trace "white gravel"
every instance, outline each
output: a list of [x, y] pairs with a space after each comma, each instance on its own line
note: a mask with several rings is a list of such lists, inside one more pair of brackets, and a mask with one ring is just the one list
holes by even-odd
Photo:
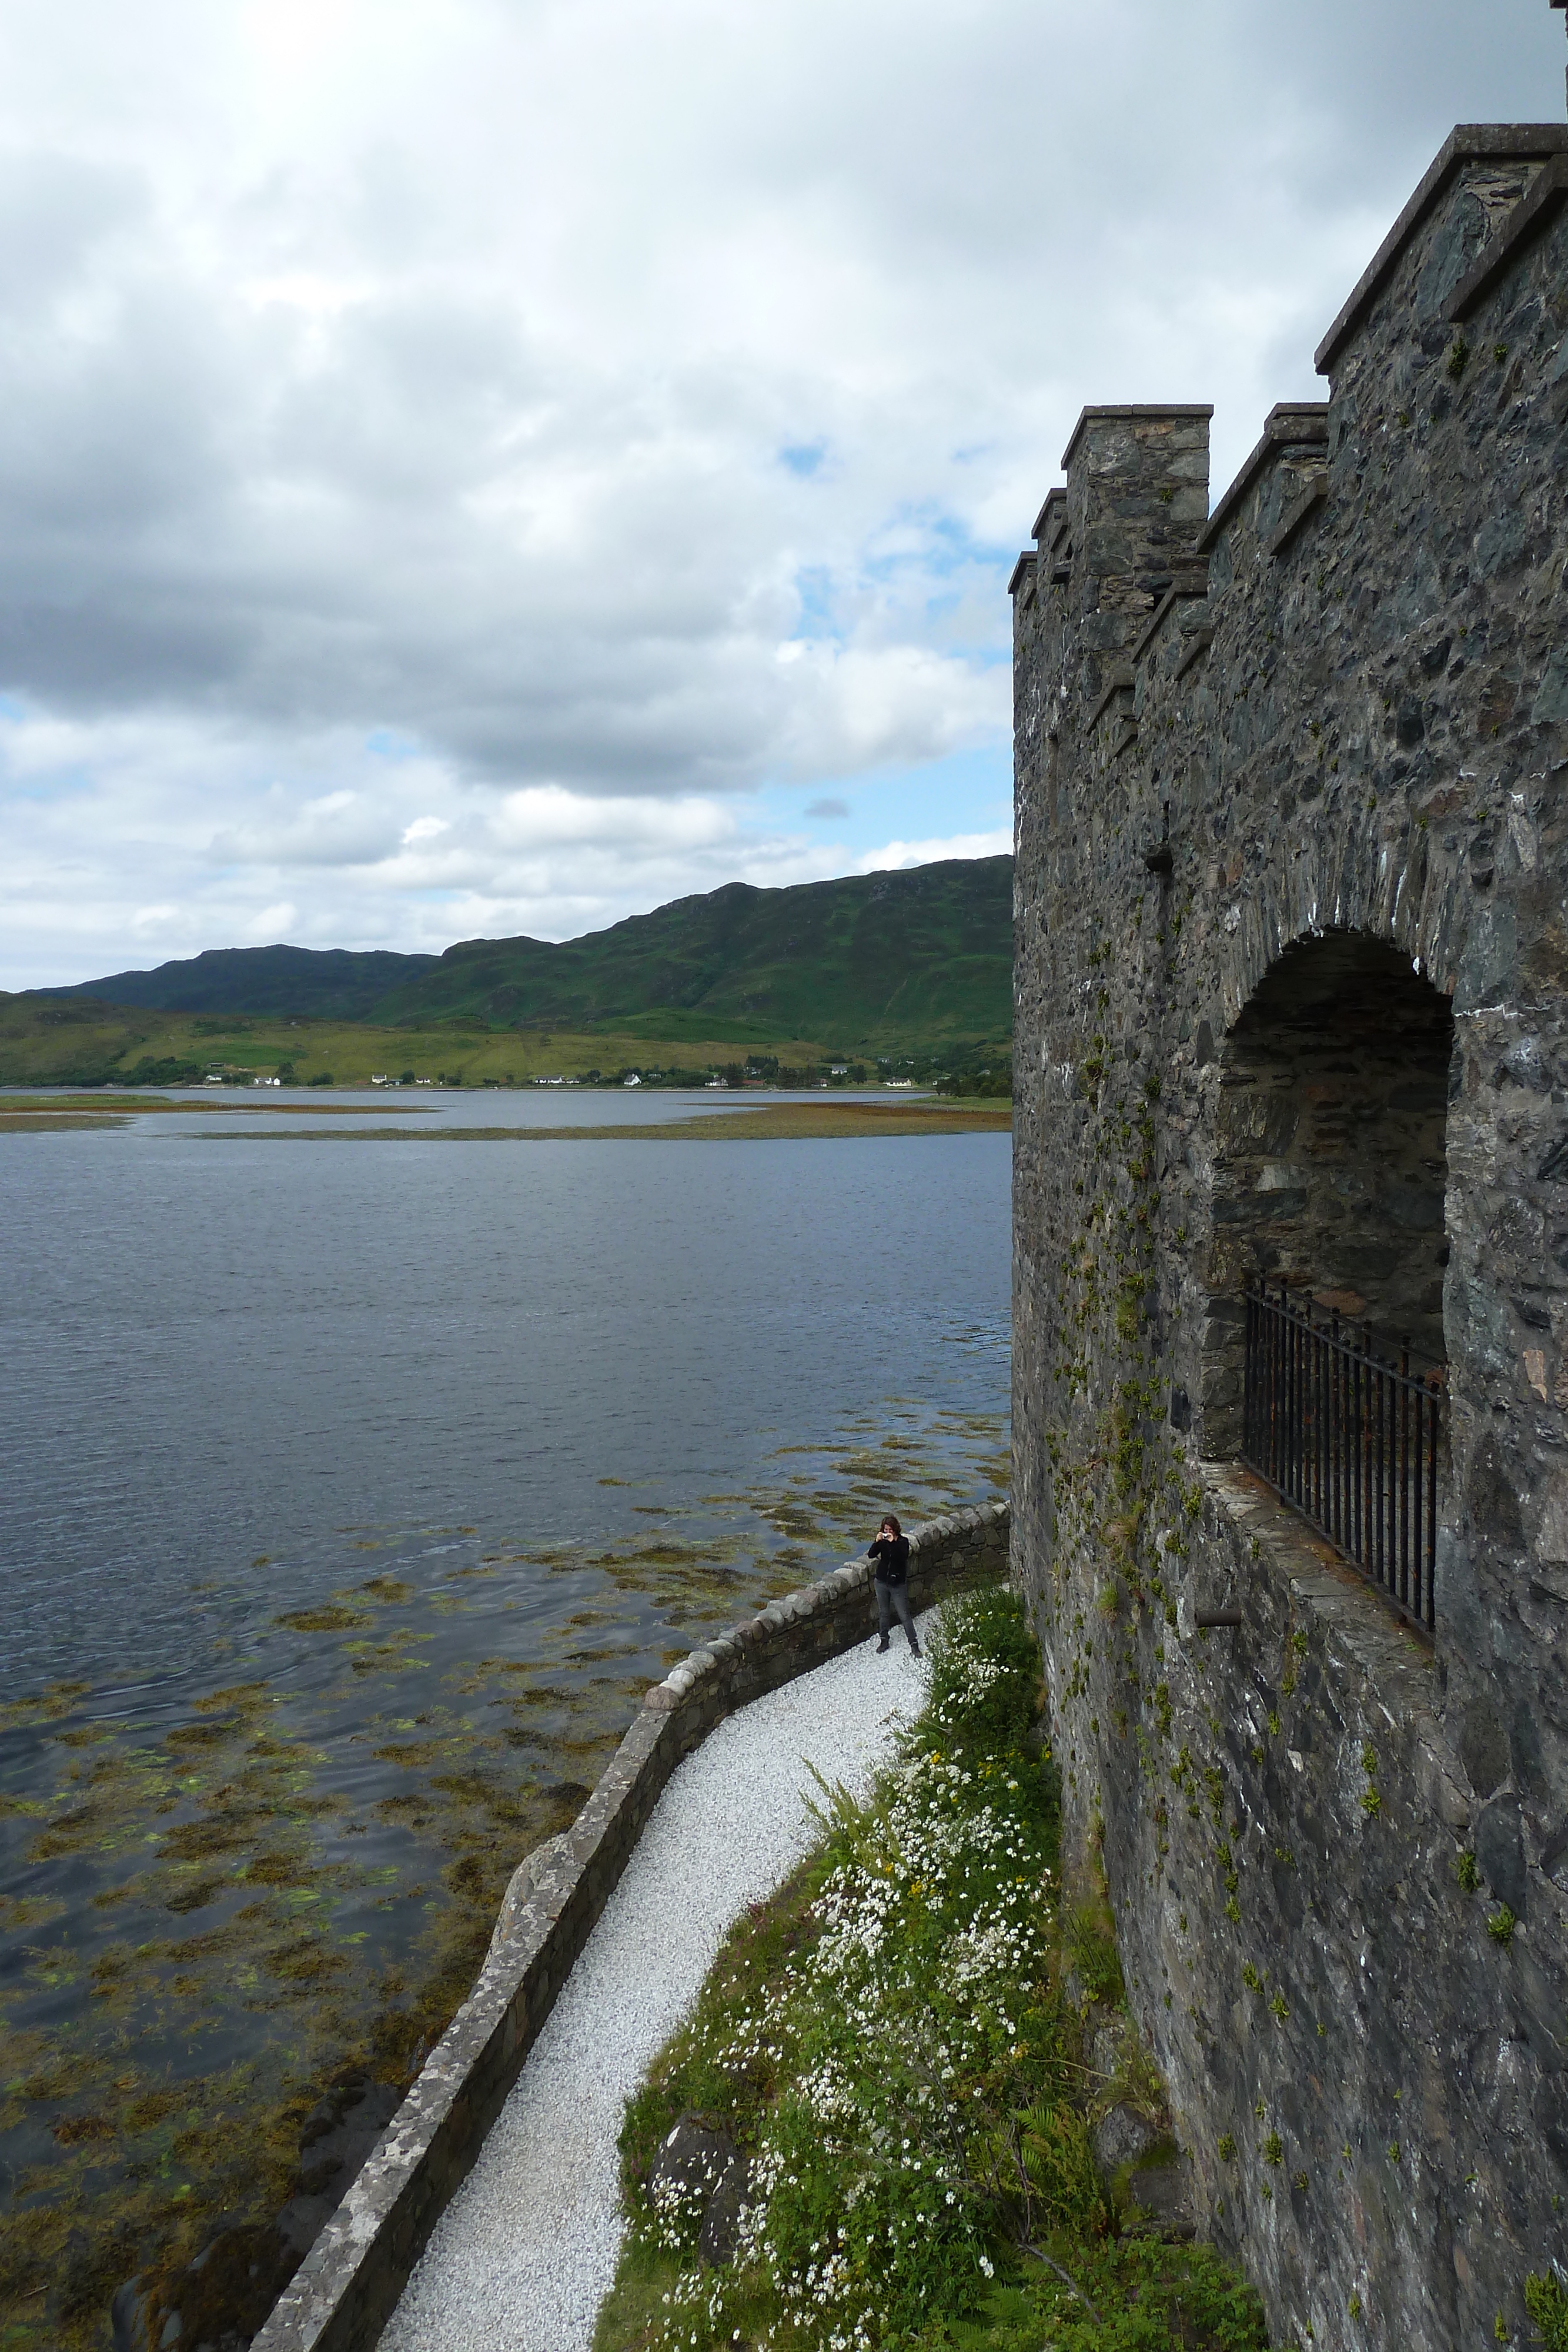
[[743, 1906], [771, 1893], [818, 1834], [803, 1801], [818, 1792], [807, 1765], [863, 1797], [900, 1722], [914, 1715], [924, 1698], [924, 1673], [895, 1627], [894, 1650], [883, 1657], [871, 1640], [726, 1718], [672, 1777], [468, 2178], [442, 2218], [381, 2339], [382, 2352], [589, 2352], [598, 2308], [613, 2278], [622, 2234], [617, 2205], [617, 2140], [626, 2099], [694, 2000], [729, 1926]]

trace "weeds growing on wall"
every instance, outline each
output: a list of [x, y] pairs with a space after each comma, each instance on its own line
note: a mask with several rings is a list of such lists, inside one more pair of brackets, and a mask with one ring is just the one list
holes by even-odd
[[[1070, 1963], [1057, 1900], [1055, 1768], [1030, 1731], [1040, 1661], [1018, 1601], [991, 1589], [952, 1606], [933, 1642], [929, 1702], [871, 1803], [827, 1802], [822, 1847], [775, 1899], [737, 1923], [695, 2006], [629, 2107], [622, 2142], [630, 2234], [618, 2282], [600, 2320], [599, 2352], [751, 2347], [1037, 2347], [1044, 2338], [1074, 2352], [1167, 2352], [1198, 2342], [1222, 2352], [1258, 2352], [1264, 2340], [1257, 2300], [1207, 2251], [1124, 2234], [1091, 2152], [1093, 2091], [1062, 1980]], [[751, 2167], [734, 2259], [710, 2268], [698, 2258], [704, 2197], [649, 2193], [648, 2174], [664, 2137], [682, 2116], [729, 2135]]]
[[1568, 2352], [1568, 2288], [1558, 2267], [1554, 2265], [1552, 2273], [1542, 2275], [1531, 2274], [1526, 2279], [1523, 2291], [1525, 2306], [1546, 2352]]

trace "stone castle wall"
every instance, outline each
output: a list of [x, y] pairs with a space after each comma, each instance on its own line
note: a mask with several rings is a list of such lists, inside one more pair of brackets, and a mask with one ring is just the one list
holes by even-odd
[[[1568, 2253], [1568, 128], [1461, 128], [1446, 145], [1319, 351], [1328, 399], [1277, 407], [1237, 480], [1209, 512], [1207, 409], [1087, 408], [1013, 578], [1017, 771], [1014, 1567], [1034, 1603], [1056, 1706], [1069, 1826], [1081, 1867], [1104, 1869], [1136, 2010], [1178, 2100], [1212, 2224], [1264, 2289], [1277, 2340], [1352, 2347], [1470, 2345], [1523, 2329], [1522, 2278]], [[1240, 1444], [1242, 1286], [1262, 1274], [1411, 1346], [1446, 1400], [1434, 1641], [1409, 1629], [1234, 1461]]]

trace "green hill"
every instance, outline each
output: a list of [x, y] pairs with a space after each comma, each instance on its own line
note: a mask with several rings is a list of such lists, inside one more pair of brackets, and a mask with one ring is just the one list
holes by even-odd
[[492, 1030], [557, 1030], [673, 1042], [716, 1041], [752, 1045], [787, 1038], [820, 1040], [830, 1050], [863, 1052], [1011, 1036], [1012, 859], [998, 856], [770, 890], [734, 883], [562, 944], [519, 939], [460, 942], [438, 958], [274, 948], [219, 950], [160, 968], [29, 994], [196, 1013], [292, 1015], [419, 1028], [452, 1021]]
[[368, 1018], [391, 990], [416, 979], [439, 961], [434, 954], [401, 954], [391, 951], [312, 950], [284, 945], [211, 950], [142, 971], [126, 971], [70, 987], [24, 992], [28, 997], [88, 998], [116, 1005], [201, 1014], [278, 1014], [353, 1021]]

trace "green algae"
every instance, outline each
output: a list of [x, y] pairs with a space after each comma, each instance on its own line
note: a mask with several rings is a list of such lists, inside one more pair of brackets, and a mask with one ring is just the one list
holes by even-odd
[[606, 1507], [625, 1519], [575, 1541], [473, 1543], [454, 1528], [344, 1530], [347, 1546], [389, 1555], [381, 1572], [267, 1612], [166, 1721], [71, 1683], [8, 1703], [0, 1726], [33, 1740], [31, 1775], [0, 1800], [27, 1883], [0, 1898], [1, 2140], [13, 2192], [0, 2224], [0, 2347], [105, 2352], [111, 2294], [131, 2275], [193, 2327], [188, 2263], [215, 2245], [199, 2276], [229, 2326], [282, 2284], [270, 2224], [309, 2172], [300, 2134], [327, 2086], [352, 2077], [401, 2090], [471, 1986], [511, 1869], [528, 1848], [574, 1819], [653, 1679], [699, 1639], [862, 1548], [884, 1507], [909, 1517], [1006, 1485], [1005, 1427], [986, 1416], [947, 1417], [910, 1402], [850, 1423], [829, 1445], [779, 1447], [776, 1479], [686, 1502], [644, 1489]]
[[277, 1617], [274, 1622], [291, 1630], [305, 1633], [329, 1633], [364, 1626], [373, 1622], [369, 1612], [330, 1604], [316, 1608], [287, 1612]]

